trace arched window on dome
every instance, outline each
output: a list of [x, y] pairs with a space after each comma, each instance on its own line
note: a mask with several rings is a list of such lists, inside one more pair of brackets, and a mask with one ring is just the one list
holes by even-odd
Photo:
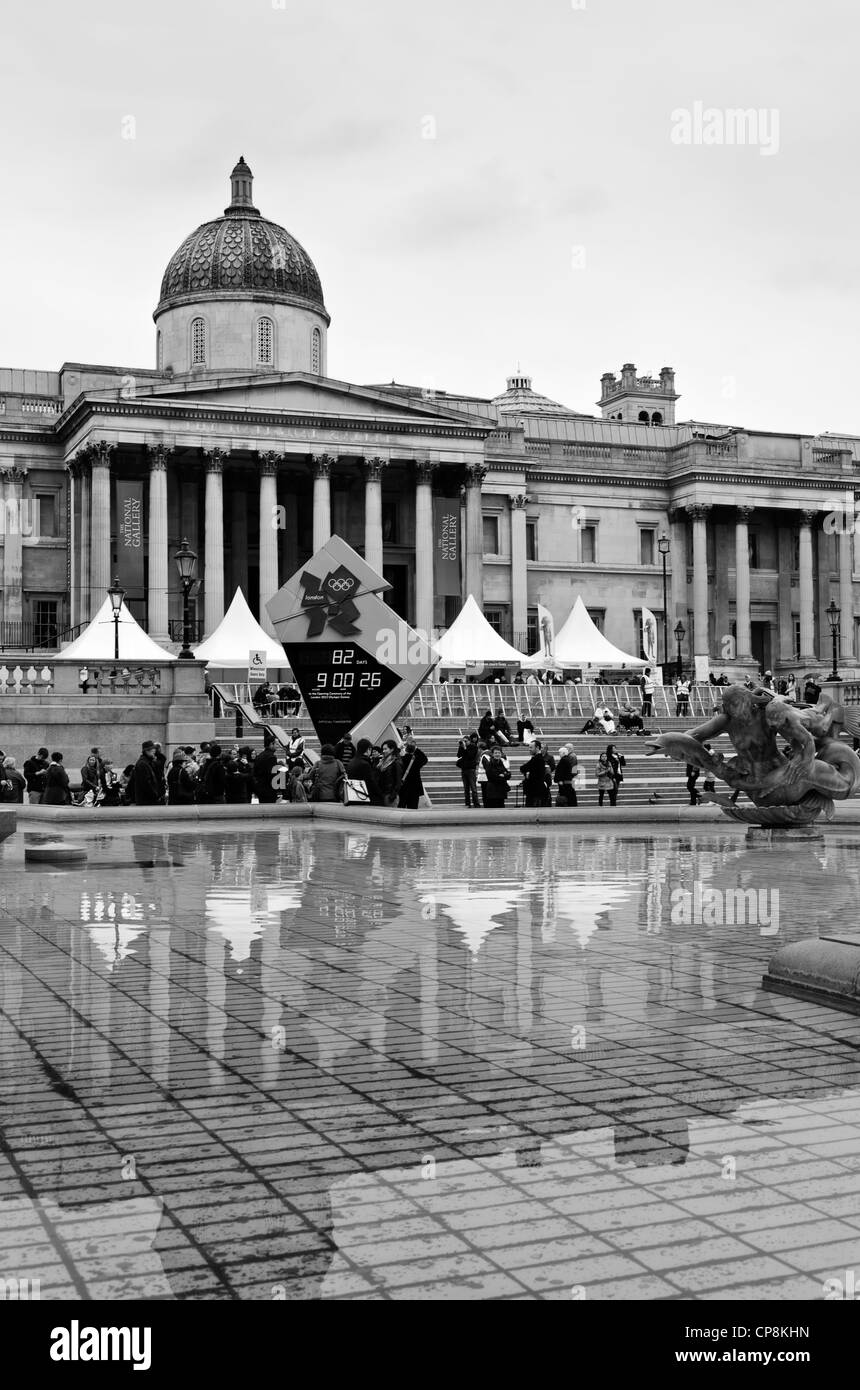
[[649, 424], [649, 415], [647, 411], [640, 411], [638, 418], [639, 423]]
[[206, 334], [206, 325], [204, 318], [198, 317], [191, 322], [191, 366], [206, 366], [207, 351]]
[[312, 333], [311, 358], [311, 369], [313, 374], [317, 375], [321, 375], [321, 333], [319, 328], [314, 328]]
[[159, 372], [163, 371], [163, 342], [162, 333], [159, 329], [157, 332], [157, 369]]
[[264, 316], [257, 321], [257, 365], [268, 366], [274, 365], [274, 323], [270, 317]]
[[651, 425], [663, 425], [663, 418], [661, 412], [653, 412], [651, 419]]

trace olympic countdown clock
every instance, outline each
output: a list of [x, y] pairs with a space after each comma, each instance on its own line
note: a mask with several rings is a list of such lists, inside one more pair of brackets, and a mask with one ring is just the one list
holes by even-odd
[[392, 587], [338, 536], [332, 537], [268, 604], [267, 609], [320, 742], [333, 744], [348, 734], [355, 740], [365, 737], [377, 743], [440, 660], [429, 644], [379, 597]]

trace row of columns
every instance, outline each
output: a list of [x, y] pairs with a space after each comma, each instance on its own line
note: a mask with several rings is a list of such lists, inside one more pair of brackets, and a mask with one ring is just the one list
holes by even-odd
[[[73, 570], [73, 624], [88, 620], [111, 584], [110, 517], [110, 458], [115, 446], [101, 441], [88, 447], [70, 466], [71, 510], [77, 532], [72, 538]], [[149, 466], [148, 522], [149, 550], [148, 591], [149, 633], [157, 641], [168, 638], [168, 538], [167, 463], [173, 451], [161, 445], [148, 446]], [[211, 633], [222, 619], [225, 607], [223, 470], [230, 451], [215, 447], [203, 450], [205, 461], [203, 580], [205, 634]], [[437, 464], [420, 458], [415, 463], [415, 620], [417, 629], [431, 633], [434, 614], [433, 525], [433, 485]], [[287, 455], [269, 450], [257, 455], [259, 466], [259, 600], [261, 626], [272, 632], [265, 605], [278, 590], [277, 474]], [[465, 481], [466, 537], [466, 587], [481, 603], [483, 590], [481, 486], [487, 470], [469, 465]], [[364, 555], [369, 565], [381, 575], [383, 563], [382, 479], [387, 460], [376, 456], [364, 459], [365, 497]], [[313, 456], [313, 551], [317, 550], [331, 537], [331, 473], [335, 457], [324, 454]], [[525, 573], [525, 511], [522, 515], [523, 577]]]
[[[698, 504], [687, 508], [693, 531], [693, 655], [709, 657], [707, 522], [712, 507], [708, 504]], [[798, 572], [798, 592], [800, 631], [800, 665], [815, 665], [815, 605], [812, 530], [819, 514], [811, 509], [800, 512]], [[740, 662], [752, 662], [751, 633], [751, 604], [749, 546], [749, 522], [755, 509], [751, 506], [739, 506], [736, 511], [735, 534], [736, 620], [736, 659]], [[855, 541], [846, 530], [839, 534], [838, 548], [840, 609], [842, 614], [842, 658], [846, 660], [853, 658], [854, 630], [853, 572]], [[673, 570], [673, 595], [676, 613], [685, 595], [674, 584], [676, 568], [682, 573], [687, 567], [675, 566]], [[675, 550], [675, 554], [685, 555], [685, 547]]]

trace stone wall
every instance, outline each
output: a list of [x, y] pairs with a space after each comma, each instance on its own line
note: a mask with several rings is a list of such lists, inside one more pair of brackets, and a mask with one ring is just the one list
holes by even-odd
[[80, 662], [49, 662], [54, 681], [49, 692], [29, 693], [25, 685], [18, 694], [11, 689], [0, 695], [0, 748], [17, 758], [19, 767], [40, 746], [48, 746], [49, 752], [62, 751], [72, 782], [78, 781], [78, 770], [94, 745], [120, 768], [137, 758], [145, 738], [161, 742], [168, 753], [180, 744], [196, 744], [215, 735], [211, 709], [203, 690], [204, 662], [182, 662], [144, 668], [150, 676], [157, 671], [159, 689], [153, 690], [149, 680], [146, 689], [112, 691], [94, 689], [96, 669], [105, 683], [110, 673], [128, 669], [124, 663], [102, 662], [87, 667], [94, 684], [84, 695], [79, 686]]

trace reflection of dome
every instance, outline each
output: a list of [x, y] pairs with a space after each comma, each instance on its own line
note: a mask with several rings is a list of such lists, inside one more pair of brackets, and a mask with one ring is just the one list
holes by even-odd
[[264, 218], [251, 203], [252, 173], [241, 158], [231, 175], [234, 198], [221, 217], [203, 224], [190, 234], [170, 259], [162, 281], [158, 312], [177, 300], [212, 299], [213, 293], [261, 291], [276, 301], [292, 303], [301, 300], [318, 308], [325, 309], [319, 276], [307, 252], [284, 228]]

